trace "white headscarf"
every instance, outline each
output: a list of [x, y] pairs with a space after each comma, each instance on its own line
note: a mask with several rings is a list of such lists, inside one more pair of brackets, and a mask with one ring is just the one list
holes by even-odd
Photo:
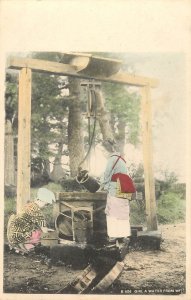
[[53, 192], [45, 188], [40, 188], [37, 193], [37, 199], [45, 202], [48, 203], [52, 204], [52, 202], [55, 202], [55, 196]]

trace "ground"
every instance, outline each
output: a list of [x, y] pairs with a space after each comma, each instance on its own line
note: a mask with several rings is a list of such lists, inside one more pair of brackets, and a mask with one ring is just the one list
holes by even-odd
[[[185, 271], [186, 267], [185, 240], [185, 223], [178, 224], [162, 225], [159, 228], [162, 232], [163, 241], [161, 245], [161, 250], [152, 250], [146, 251], [141, 250], [131, 251], [126, 256], [124, 261], [125, 265], [124, 269], [117, 281], [104, 294], [142, 294], [146, 293], [163, 294], [185, 293]], [[63, 264], [55, 265], [51, 266], [46, 256], [42, 255], [32, 254], [25, 256], [18, 255], [5, 250], [4, 253], [4, 293], [41, 293], [45, 294], [50, 293], [54, 294], [59, 292], [60, 289], [77, 276], [81, 272]]]

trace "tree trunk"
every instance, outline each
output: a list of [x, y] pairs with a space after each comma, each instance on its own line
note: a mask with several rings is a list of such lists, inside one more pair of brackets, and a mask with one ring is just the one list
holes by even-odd
[[116, 138], [119, 149], [120, 154], [123, 156], [124, 154], [125, 138], [125, 131], [126, 121], [122, 119], [124, 118], [119, 118], [118, 127], [117, 125], [118, 129], [118, 134]]
[[45, 171], [45, 172], [49, 177], [50, 179], [50, 172], [51, 174], [50, 169], [50, 163], [48, 159], [44, 161]]
[[73, 96], [73, 101], [72, 99], [69, 108], [68, 129], [68, 147], [69, 153], [70, 173], [71, 177], [73, 177], [77, 175], [79, 165], [83, 159], [85, 155], [84, 150], [84, 141], [82, 127], [81, 101], [80, 100], [80, 81], [77, 79], [70, 78], [69, 81], [70, 91], [70, 95]]
[[114, 138], [113, 132], [111, 128], [111, 126], [109, 120], [109, 115], [105, 108], [105, 100], [101, 91], [98, 87], [95, 92], [96, 96], [97, 104], [97, 112], [100, 128], [102, 135], [104, 141], [108, 139], [109, 139], [113, 140]]
[[58, 152], [55, 158], [54, 162], [53, 169], [50, 175], [51, 180], [55, 182], [59, 182], [65, 175], [65, 173], [62, 167], [62, 155], [63, 145], [63, 141], [60, 141], [59, 145], [58, 146]]

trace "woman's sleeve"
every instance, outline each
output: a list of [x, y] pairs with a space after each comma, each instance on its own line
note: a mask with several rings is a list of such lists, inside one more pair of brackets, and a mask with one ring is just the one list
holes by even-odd
[[104, 172], [100, 179], [100, 183], [102, 187], [103, 186], [106, 190], [111, 180], [112, 173], [113, 163], [114, 165], [113, 160], [113, 159], [111, 156], [108, 161]]

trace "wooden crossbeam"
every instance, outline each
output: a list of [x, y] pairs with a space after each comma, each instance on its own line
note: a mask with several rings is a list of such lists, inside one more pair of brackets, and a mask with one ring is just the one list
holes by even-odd
[[59, 75], [66, 75], [68, 74], [75, 75], [77, 70], [77, 67], [68, 64], [64, 64], [50, 61], [35, 59], [24, 58], [16, 57], [10, 57], [7, 61], [7, 68], [16, 69], [29, 68], [33, 70], [34, 71], [36, 71], [44, 73], [44, 72], [47, 73]]
[[[72, 76], [80, 78], [100, 80], [105, 82], [120, 83], [140, 87], [148, 85], [153, 88], [158, 86], [158, 82], [156, 79], [139, 76], [120, 71], [110, 76], [95, 75], [95, 68], [91, 75], [91, 70], [87, 68], [87, 61], [88, 60], [84, 61], [84, 67], [83, 64], [83, 60], [80, 66], [70, 64], [66, 64], [48, 61], [36, 59], [24, 58], [12, 57], [7, 60], [7, 68], [15, 69], [28, 68], [32, 69], [34, 71], [43, 72], [58, 75]], [[91, 62], [91, 57], [89, 59]]]
[[71, 201], [71, 202], [75, 200], [76, 201], [80, 200], [83, 201], [106, 201], [107, 194], [105, 193], [107, 192], [98, 192], [94, 193], [84, 192], [60, 192], [56, 194], [56, 198], [58, 202], [61, 201]]

